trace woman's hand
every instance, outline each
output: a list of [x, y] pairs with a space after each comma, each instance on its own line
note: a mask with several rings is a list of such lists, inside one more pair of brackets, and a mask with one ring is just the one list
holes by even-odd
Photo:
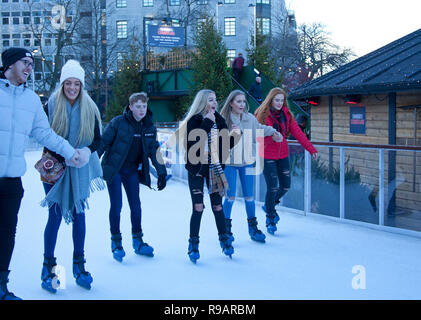
[[283, 137], [282, 134], [278, 133], [280, 132], [275, 132], [272, 136], [273, 141], [277, 142], [281, 142], [283, 141]]
[[238, 125], [232, 124], [232, 129], [230, 133], [231, 135], [235, 134], [237, 135], [241, 135], [242, 133], [240, 127], [236, 126]]
[[313, 160], [317, 160], [318, 156], [318, 152], [316, 152], [311, 155]]
[[215, 118], [214, 111], [213, 111], [210, 109], [208, 109], [208, 111], [204, 117], [204, 118], [208, 118], [212, 121], [215, 122]]

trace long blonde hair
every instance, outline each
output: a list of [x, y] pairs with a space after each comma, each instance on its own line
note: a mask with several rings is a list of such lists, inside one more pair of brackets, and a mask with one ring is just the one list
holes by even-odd
[[292, 113], [289, 108], [287, 100], [287, 96], [286, 92], [282, 89], [278, 87], [274, 87], [276, 88], [271, 89], [265, 99], [259, 107], [255, 112], [255, 116], [259, 123], [266, 125], [266, 121], [269, 114], [272, 103], [272, 101], [276, 95], [281, 94], [284, 96], [284, 101], [283, 108], [286, 107], [291, 117], [292, 120], [294, 117]]
[[173, 135], [169, 138], [168, 143], [170, 146], [174, 146], [178, 138], [180, 148], [181, 147], [187, 150], [187, 123], [194, 115], [199, 114], [204, 112], [207, 106], [208, 100], [209, 95], [216, 92], [209, 89], [201, 89], [196, 95], [191, 105], [184, 118], [180, 123], [178, 128]]
[[[236, 97], [240, 95], [244, 95], [244, 97], [246, 97], [245, 93], [243, 91], [236, 89], [238, 90], [233, 90], [228, 96], [226, 99], [224, 104], [220, 112], [221, 115], [225, 120], [227, 124], [229, 130], [233, 129], [232, 128], [232, 124], [231, 115], [232, 108], [231, 104]], [[246, 106], [244, 112], [244, 113], [248, 113], [249, 109], [249, 105], [246, 98], [245, 102]]]
[[[100, 131], [102, 133], [102, 126], [100, 113], [97, 106], [86, 91], [82, 88], [81, 88], [78, 99], [80, 100], [80, 129], [79, 133], [78, 144], [85, 143], [90, 144], [94, 138], [95, 120], [98, 120]], [[51, 127], [57, 134], [65, 138], [67, 138], [69, 127], [69, 121], [67, 113], [66, 103], [68, 101], [64, 93], [64, 82], [56, 93], [54, 116]]]

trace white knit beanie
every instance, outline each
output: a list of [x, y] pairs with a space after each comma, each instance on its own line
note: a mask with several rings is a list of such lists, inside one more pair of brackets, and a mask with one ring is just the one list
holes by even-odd
[[60, 85], [62, 85], [65, 80], [69, 78], [74, 78], [78, 79], [82, 83], [82, 87], [86, 86], [85, 85], [85, 72], [83, 68], [81, 66], [78, 61], [74, 60], [68, 60], [62, 68], [61, 71], [60, 81]]

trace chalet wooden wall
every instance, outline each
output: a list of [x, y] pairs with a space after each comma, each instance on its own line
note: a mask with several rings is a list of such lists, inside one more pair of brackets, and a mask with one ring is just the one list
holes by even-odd
[[[389, 101], [388, 94], [364, 95], [360, 103], [366, 107], [366, 134], [350, 134], [350, 105], [345, 104], [342, 96], [333, 96], [333, 142], [340, 142], [370, 144], [388, 144], [389, 127]], [[392, 194], [396, 186], [396, 206], [407, 211], [421, 211], [421, 152], [396, 151], [396, 176], [395, 187], [388, 191], [388, 164], [390, 151], [385, 151], [385, 173], [386, 203]], [[421, 146], [421, 110], [417, 115], [417, 134], [414, 138], [414, 109], [402, 109], [401, 106], [416, 105], [421, 105], [421, 91], [413, 92], [397, 93], [396, 104], [396, 136], [397, 144], [406, 145], [416, 145]], [[353, 167], [361, 174], [361, 182], [378, 189], [379, 169], [379, 152], [375, 150], [346, 149], [345, 158], [349, 158], [348, 166]], [[320, 105], [311, 108], [311, 141], [329, 141], [329, 97], [322, 97]], [[319, 147], [320, 160], [329, 162], [329, 147]], [[333, 165], [339, 168], [339, 150], [335, 147], [332, 153]]]

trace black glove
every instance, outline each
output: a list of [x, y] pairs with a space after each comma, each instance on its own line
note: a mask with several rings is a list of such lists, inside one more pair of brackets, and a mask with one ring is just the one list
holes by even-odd
[[158, 190], [159, 191], [163, 190], [166, 186], [166, 176], [164, 175], [160, 175], [159, 177], [158, 175], [158, 180], [157, 184]]

